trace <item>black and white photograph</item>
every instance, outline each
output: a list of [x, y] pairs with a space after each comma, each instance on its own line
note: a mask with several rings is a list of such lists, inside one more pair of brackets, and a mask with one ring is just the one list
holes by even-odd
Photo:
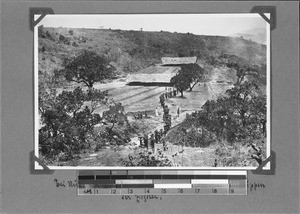
[[[154, 168], [173, 169], [222, 169], [254, 169], [270, 155], [270, 26], [258, 13], [237, 13], [235, 14], [139, 14], [47, 15], [34, 27], [35, 146], [35, 155], [51, 169], [147, 169]], [[35, 15], [36, 20], [40, 15]]]

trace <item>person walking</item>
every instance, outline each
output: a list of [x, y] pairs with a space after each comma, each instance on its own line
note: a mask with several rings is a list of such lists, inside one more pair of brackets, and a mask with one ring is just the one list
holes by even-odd
[[158, 117], [158, 110], [156, 106], [155, 112], [155, 116]]
[[153, 154], [155, 153], [155, 138], [153, 132], [151, 135], [151, 146]]
[[178, 118], [180, 115], [180, 108], [178, 107], [177, 112]]
[[144, 146], [143, 143], [143, 137], [139, 136], [140, 147], [142, 148]]
[[164, 139], [162, 139], [163, 149], [165, 152], [167, 150], [166, 143]]
[[155, 130], [154, 134], [155, 138], [155, 143], [158, 144], [159, 138], [159, 134], [158, 130]]
[[160, 138], [162, 138], [164, 134], [164, 133], [163, 129], [160, 129]]
[[144, 140], [144, 145], [148, 150], [148, 135], [146, 134], [145, 133], [143, 138]]

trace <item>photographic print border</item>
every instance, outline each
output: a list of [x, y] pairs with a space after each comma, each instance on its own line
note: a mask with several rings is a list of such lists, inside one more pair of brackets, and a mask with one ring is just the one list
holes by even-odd
[[[46, 166], [52, 170], [133, 170], [166, 170], [170, 169], [183, 170], [191, 169], [200, 170], [254, 170], [257, 168], [255, 167], [117, 167], [109, 166], [105, 167], [81, 166]], [[267, 141], [267, 146], [266, 151], [267, 159], [270, 155], [271, 149], [271, 69], [271, 39], [270, 24], [266, 21], [266, 31], [267, 35], [266, 50], [266, 66], [266, 81], [267, 85], [266, 89], [267, 101], [267, 135], [266, 139]], [[38, 23], [34, 28], [34, 109], [34, 155], [39, 158], [38, 131], [38, 123], [39, 125], [38, 116], [38, 33], [37, 29], [42, 23]], [[252, 13], [225, 13], [225, 15], [248, 15]], [[44, 168], [35, 161], [35, 169], [42, 169]], [[69, 15], [105, 15], [103, 14], [66, 14]], [[262, 169], [266, 170], [270, 169], [270, 163], [266, 163], [268, 164]], [[270, 14], [266, 13], [265, 15], [270, 19]], [[111, 15], [125, 15], [123, 14], [108, 14]], [[224, 15], [222, 12], [217, 15]], [[39, 17], [36, 14], [35, 17]], [[207, 13], [210, 14], [215, 14], [213, 13]], [[186, 14], [191, 14], [190, 12]], [[154, 13], [150, 15], [155, 15]]]

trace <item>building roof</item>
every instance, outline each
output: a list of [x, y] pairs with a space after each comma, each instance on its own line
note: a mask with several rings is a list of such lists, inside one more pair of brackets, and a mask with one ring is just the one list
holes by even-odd
[[157, 66], [151, 66], [143, 70], [145, 72], [140, 72], [135, 74], [131, 74], [127, 76], [126, 82], [128, 83], [133, 82], [154, 83], [169, 83], [171, 78], [177, 74], [177, 73], [180, 68], [178, 67], [165, 67], [159, 66], [155, 65]]
[[155, 74], [159, 73], [172, 72], [171, 70], [174, 70], [174, 67], [163, 66], [159, 65], [153, 65], [151, 66], [150, 66], [139, 71], [138, 70], [138, 74], [142, 73], [149, 74]]
[[171, 78], [176, 74], [172, 74], [170, 73], [168, 74], [141, 74], [131, 75], [128, 77], [126, 82], [135, 82], [152, 83], [150, 82], [155, 83], [162, 82], [169, 83]]
[[162, 57], [162, 65], [174, 65], [191, 64], [196, 63], [197, 59], [197, 57]]

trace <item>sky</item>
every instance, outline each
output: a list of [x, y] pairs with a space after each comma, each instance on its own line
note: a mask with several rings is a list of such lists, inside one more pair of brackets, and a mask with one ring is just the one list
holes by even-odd
[[228, 36], [256, 28], [266, 28], [266, 21], [258, 14], [250, 13], [252, 14], [127, 14], [85, 15], [59, 15], [55, 14], [46, 16], [39, 24], [48, 27], [84, 28], [105, 29], [137, 30], [150, 31], [165, 31], [182, 33], [186, 33], [188, 32], [199, 35], [211, 35]]

